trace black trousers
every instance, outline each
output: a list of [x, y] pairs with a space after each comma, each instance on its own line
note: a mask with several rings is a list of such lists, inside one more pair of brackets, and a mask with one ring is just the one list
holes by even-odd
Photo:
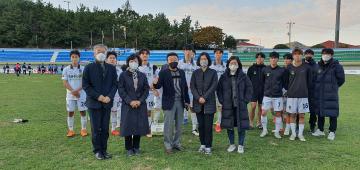
[[199, 136], [201, 145], [205, 145], [208, 148], [212, 147], [213, 133], [213, 126], [214, 114], [204, 114], [204, 113], [203, 109], [202, 112], [196, 114], [199, 126], [198, 128], [199, 132]]
[[313, 131], [315, 130], [316, 123], [317, 121], [317, 117], [316, 113], [310, 112], [310, 116], [309, 120], [310, 130]]
[[[335, 132], [337, 128], [337, 117], [329, 117], [329, 125], [330, 123], [329, 130], [331, 132]], [[318, 117], [318, 128], [322, 131], [324, 131], [325, 117]]]
[[110, 115], [111, 109], [108, 109], [103, 108], [99, 109], [88, 109], [91, 123], [92, 138], [93, 150], [94, 154], [99, 152], [104, 153], [107, 151], [107, 143], [109, 136], [109, 129]]
[[141, 136], [137, 135], [132, 135], [134, 136], [125, 136], [125, 148], [126, 150], [139, 149], [140, 147], [140, 140]]

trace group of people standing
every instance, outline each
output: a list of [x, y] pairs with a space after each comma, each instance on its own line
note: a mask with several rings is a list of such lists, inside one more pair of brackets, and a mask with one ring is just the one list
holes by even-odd
[[[210, 155], [212, 151], [213, 130], [214, 118], [216, 118], [217, 130], [226, 129], [229, 142], [228, 153], [236, 150], [240, 153], [244, 153], [245, 131], [254, 128], [255, 109], [258, 105], [258, 119], [255, 126], [262, 129], [260, 136], [265, 137], [268, 133], [267, 124], [267, 112], [273, 112], [275, 119], [274, 137], [282, 138], [283, 121], [285, 125], [284, 135], [289, 135], [291, 130], [290, 140], [297, 138], [302, 141], [306, 141], [303, 134], [304, 126], [304, 114], [310, 112], [310, 126], [314, 136], [324, 136], [324, 117], [330, 117], [330, 133], [328, 137], [331, 141], [335, 138], [336, 124], [339, 113], [338, 90], [345, 80], [344, 71], [338, 61], [333, 58], [334, 53], [332, 49], [323, 49], [322, 58], [317, 64], [313, 59], [314, 53], [310, 50], [305, 51], [305, 59], [302, 59], [303, 51], [295, 48], [291, 53], [284, 55], [286, 66], [281, 68], [278, 64], [279, 55], [276, 51], [269, 54], [270, 66], [264, 66], [265, 55], [261, 53], [256, 54], [256, 63], [248, 69], [247, 74], [243, 71], [240, 59], [232, 55], [226, 62], [222, 61], [223, 49], [214, 49], [215, 61], [211, 59], [208, 53], [204, 52], [200, 53], [195, 61], [196, 52], [192, 46], [188, 45], [184, 47], [184, 59], [181, 61], [177, 53], [168, 53], [166, 58], [167, 63], [158, 69], [149, 62], [150, 50], [143, 49], [127, 58], [125, 66], [121, 69], [116, 67], [117, 63], [117, 53], [108, 51], [105, 45], [100, 44], [93, 47], [95, 60], [84, 68], [79, 65], [80, 54], [77, 50], [70, 53], [72, 64], [64, 69], [63, 76], [64, 84], [67, 90], [68, 136], [71, 137], [75, 135], [73, 128], [74, 121], [73, 117], [76, 106], [80, 112], [82, 128], [80, 135], [87, 136], [85, 111], [87, 110], [90, 116], [94, 157], [100, 160], [112, 158], [107, 151], [107, 140], [109, 136], [109, 125], [111, 117], [111, 134], [125, 137], [125, 147], [127, 156], [140, 155], [140, 140], [142, 136], [151, 137], [151, 124], [158, 121], [160, 116], [160, 109], [164, 114], [164, 147], [167, 154], [185, 149], [181, 144], [182, 126], [190, 112], [192, 125], [192, 133], [199, 136], [200, 142], [199, 152]], [[238, 142], [235, 146], [235, 130], [238, 135]], [[250, 115], [248, 111], [248, 103], [251, 103]], [[116, 131], [116, 126], [120, 126], [120, 131]], [[314, 130], [317, 123], [318, 129]]]

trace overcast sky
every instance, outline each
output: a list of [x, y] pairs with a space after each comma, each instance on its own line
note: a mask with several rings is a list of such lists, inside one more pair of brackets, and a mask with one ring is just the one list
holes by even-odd
[[[176, 19], [179, 20], [189, 14], [194, 21], [198, 20], [201, 26], [217, 26], [223, 29], [226, 34], [232, 35], [236, 38], [250, 39], [251, 43], [259, 44], [268, 47], [273, 47], [275, 44], [288, 42], [288, 28], [286, 23], [290, 20], [294, 22], [292, 40], [298, 41], [310, 46], [328, 40], [334, 40], [335, 25], [336, 0], [129, 0], [134, 10], [141, 14], [148, 14], [165, 13], [170, 20]], [[342, 0], [341, 13], [341, 20], [340, 41], [356, 45], [360, 45], [360, 0]], [[70, 9], [75, 9], [81, 3], [91, 8], [96, 6], [102, 9], [109, 9], [113, 11], [120, 7], [126, 0], [70, 0]], [[56, 7], [59, 5], [63, 8], [67, 8], [67, 4], [62, 0], [42, 0], [45, 2], [52, 2]]]

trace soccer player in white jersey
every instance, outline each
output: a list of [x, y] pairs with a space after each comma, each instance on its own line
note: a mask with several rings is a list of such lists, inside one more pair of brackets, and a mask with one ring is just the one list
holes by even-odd
[[[184, 48], [184, 57], [183, 59], [179, 61], [178, 68], [184, 70], [187, 83], [187, 84], [190, 89], [190, 83], [192, 74], [198, 67], [195, 62], [194, 59], [196, 52], [193, 46], [191, 45], [186, 45]], [[189, 91], [190, 105], [190, 109], [184, 111], [184, 123], [188, 122], [187, 121], [189, 111], [191, 113], [192, 127], [192, 134], [196, 136], [200, 136], [199, 135], [197, 128], [198, 123], [197, 121], [196, 114], [192, 112], [192, 109], [191, 109], [193, 101], [193, 96], [191, 92], [192, 91]]]
[[[154, 75], [154, 70], [153, 65], [149, 63], [149, 59], [150, 51], [147, 49], [141, 49], [139, 52], [140, 58], [142, 63], [140, 67], [139, 65], [139, 71], [145, 74], [147, 78], [149, 86], [151, 86], [155, 76]], [[150, 88], [148, 98], [146, 99], [148, 112], [148, 119], [150, 129], [153, 121], [152, 118], [152, 112], [154, 109], [154, 97], [159, 96], [159, 92], [155, 89], [154, 88]], [[151, 131], [147, 136], [148, 137], [152, 137]], [[153, 117], [157, 117], [159, 116], [155, 116]], [[157, 121], [158, 120], [154, 121], [157, 122]]]
[[[118, 93], [116, 91], [113, 102], [113, 106], [111, 109], [111, 134], [114, 136], [118, 136], [120, 135], [120, 131], [115, 129], [120, 121], [121, 117], [121, 99]], [[108, 51], [106, 58], [106, 62], [115, 66], [116, 68], [117, 76], [117, 82], [122, 71], [120, 68], [116, 67], [117, 66], [117, 53], [113, 51], [109, 52]]]
[[87, 122], [86, 112], [87, 108], [85, 105], [86, 98], [86, 94], [82, 87], [82, 79], [84, 67], [79, 65], [80, 52], [76, 50], [70, 52], [71, 63], [72, 64], [64, 68], [62, 75], [62, 80], [67, 92], [66, 95], [66, 107], [68, 114], [67, 120], [68, 128], [67, 137], [75, 137], [74, 124], [74, 113], [76, 108], [80, 111], [81, 119], [81, 128], [80, 135], [84, 137], [88, 135], [86, 128]]
[[[215, 57], [215, 61], [213, 63], [210, 67], [211, 68], [215, 70], [216, 70], [218, 78], [219, 80], [221, 76], [225, 71], [226, 69], [226, 63], [223, 62], [222, 59], [224, 51], [222, 49], [218, 48], [214, 50]], [[217, 132], [221, 132], [221, 125], [220, 127], [221, 121], [221, 105], [218, 100], [217, 101], [217, 118], [215, 130]], [[215, 98], [217, 99], [217, 97]]]

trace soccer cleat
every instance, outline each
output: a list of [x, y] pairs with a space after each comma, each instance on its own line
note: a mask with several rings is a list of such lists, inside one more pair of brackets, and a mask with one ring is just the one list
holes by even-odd
[[260, 133], [260, 137], [265, 137], [268, 133], [269, 132], [265, 129], [263, 129], [261, 135]]
[[75, 132], [72, 130], [68, 130], [67, 137], [74, 137], [75, 136]]
[[201, 145], [199, 149], [198, 148], [198, 152], [203, 153], [205, 152], [205, 145]]
[[218, 123], [216, 123], [215, 130], [217, 133], [220, 133], [222, 129], [221, 128], [220, 124]]
[[235, 151], [236, 147], [234, 144], [232, 144], [228, 147], [227, 152], [231, 152]]
[[81, 136], [84, 137], [88, 135], [87, 130], [86, 129], [82, 129], [80, 133]]
[[193, 130], [192, 133], [193, 135], [198, 136], [199, 136], [199, 134], [197, 130]]
[[274, 134], [275, 138], [280, 139], [282, 138], [279, 132], [275, 132]]
[[306, 140], [303, 135], [298, 135], [299, 140], [305, 142]]
[[237, 152], [241, 154], [245, 153], [244, 152], [244, 146], [240, 145], [238, 147], [238, 151]]
[[334, 132], [330, 132], [328, 135], [328, 138], [326, 139], [333, 141], [335, 138], [335, 133]]
[[117, 130], [113, 130], [112, 132], [111, 130], [111, 134], [114, 136], [119, 136], [120, 134], [121, 133]]
[[317, 129], [313, 134], [312, 132], [312, 136], [316, 136], [317, 137], [321, 136], [325, 136], [325, 133], [319, 129]]
[[294, 141], [296, 137], [296, 134], [291, 134], [290, 138], [288, 138], [292, 141]]
[[146, 135], [148, 138], [152, 138], [152, 134], [150, 133]]

